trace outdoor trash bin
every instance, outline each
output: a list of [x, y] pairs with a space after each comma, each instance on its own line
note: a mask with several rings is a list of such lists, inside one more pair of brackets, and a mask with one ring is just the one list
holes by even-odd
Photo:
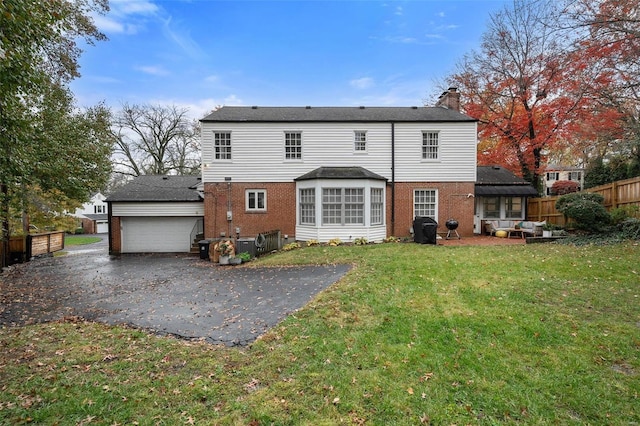
[[198, 242], [199, 246], [200, 259], [204, 259], [208, 260], [209, 258], [209, 248], [211, 241], [209, 240], [202, 240]]
[[416, 217], [413, 222], [414, 238], [414, 242], [424, 244], [437, 244], [437, 228], [438, 224], [435, 220], [429, 217]]

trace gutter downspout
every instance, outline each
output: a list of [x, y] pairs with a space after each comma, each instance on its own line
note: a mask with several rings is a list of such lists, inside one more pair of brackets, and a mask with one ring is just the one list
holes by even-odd
[[391, 124], [391, 235], [394, 236], [396, 235], [395, 228], [395, 212], [396, 208], [395, 203], [395, 124], [393, 121]]

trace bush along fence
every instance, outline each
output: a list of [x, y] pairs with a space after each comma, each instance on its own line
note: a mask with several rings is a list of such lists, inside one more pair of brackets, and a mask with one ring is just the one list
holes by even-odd
[[[609, 211], [621, 207], [640, 206], [640, 177], [623, 180], [591, 188], [582, 192], [597, 193], [604, 197], [604, 207]], [[556, 203], [559, 197], [554, 195], [553, 197], [533, 198], [529, 198], [527, 206], [527, 220], [536, 221], [546, 221], [549, 223], [561, 226], [566, 226], [565, 218], [563, 214], [556, 209]]]

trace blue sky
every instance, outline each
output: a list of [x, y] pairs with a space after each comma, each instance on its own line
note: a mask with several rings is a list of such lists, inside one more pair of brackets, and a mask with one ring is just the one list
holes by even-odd
[[124, 102], [142, 104], [171, 104], [189, 108], [192, 118], [200, 118], [218, 105], [311, 106], [408, 106], [430, 104], [440, 91], [438, 83], [451, 72], [464, 54], [478, 47], [490, 14], [503, 8], [509, 0], [437, 0], [391, 1], [355, 0], [334, 1], [304, 0], [293, 1], [135, 0], [111, 0], [111, 11], [105, 16], [94, 17], [98, 26], [110, 39], [86, 48], [80, 60], [82, 77], [72, 83], [72, 87], [80, 106], [90, 106], [102, 101], [116, 109]]

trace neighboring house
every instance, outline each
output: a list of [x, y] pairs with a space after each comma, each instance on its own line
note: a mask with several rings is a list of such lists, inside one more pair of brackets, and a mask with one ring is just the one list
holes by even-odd
[[477, 166], [477, 182], [475, 186], [475, 233], [481, 233], [483, 229], [482, 221], [499, 219], [514, 220], [526, 219], [527, 197], [535, 197], [539, 195], [535, 187], [525, 180], [517, 176], [507, 169], [500, 166]]
[[460, 235], [473, 235], [474, 200], [466, 195], [473, 193], [476, 180], [477, 121], [459, 112], [459, 93], [453, 87], [442, 95], [437, 107], [222, 107], [201, 120], [202, 174], [205, 208], [205, 238], [227, 236], [253, 237], [262, 232], [278, 229], [290, 239], [327, 241], [336, 237], [347, 243], [362, 236], [370, 241], [380, 241], [389, 236], [409, 236], [415, 216], [428, 216], [439, 222], [439, 232], [446, 232], [445, 221], [450, 218], [458, 219]]
[[580, 167], [576, 167], [555, 165], [548, 165], [545, 170], [545, 172], [542, 176], [543, 182], [543, 186], [545, 191], [544, 195], [548, 196], [551, 195], [551, 188], [556, 181], [566, 180], [578, 182], [579, 186], [578, 191], [584, 189], [584, 168]]
[[99, 192], [91, 196], [90, 201], [84, 204], [71, 215], [79, 219], [80, 219], [84, 233], [91, 234], [108, 232], [108, 207], [105, 201], [105, 196]]
[[198, 189], [201, 177], [189, 176], [164, 176], [153, 175], [138, 177], [116, 191], [107, 198], [109, 221], [109, 254], [152, 252], [190, 252], [194, 242], [202, 238], [202, 228], [204, 212], [203, 198]]

